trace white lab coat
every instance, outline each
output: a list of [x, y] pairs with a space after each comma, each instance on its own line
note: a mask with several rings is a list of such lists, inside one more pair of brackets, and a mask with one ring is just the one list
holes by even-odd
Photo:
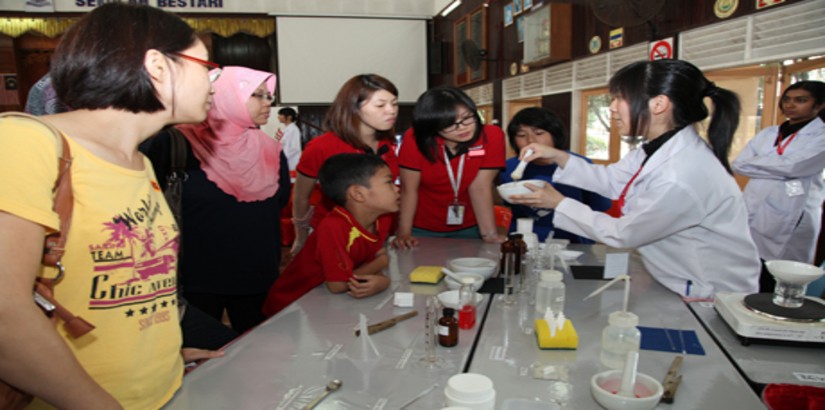
[[300, 130], [295, 123], [291, 123], [284, 128], [283, 135], [280, 140], [283, 146], [283, 152], [287, 159], [290, 171], [294, 171], [296, 168], [301, 156], [301, 135]]
[[751, 140], [732, 164], [735, 172], [751, 178], [744, 192], [745, 201], [749, 211], [749, 223], [752, 236], [763, 259], [788, 259], [809, 263], [813, 263], [822, 217], [822, 206], [825, 195], [822, 172], [825, 167], [825, 123], [818, 117], [801, 129], [780, 156], [774, 145], [779, 127], [775, 126], [764, 129]]
[[[749, 234], [746, 209], [739, 189], [735, 181], [714, 156], [710, 148], [698, 135], [691, 125], [680, 131], [655, 152], [628, 190], [621, 218], [614, 218], [604, 213], [592, 211], [588, 206], [569, 198], [564, 199], [556, 209], [554, 223], [558, 228], [602, 242], [611, 247], [624, 248], [637, 248], [647, 269], [662, 285], [679, 294], [686, 295], [690, 280], [690, 297], [709, 297], [720, 291], [753, 293], [757, 291], [760, 266], [756, 248]], [[615, 200], [647, 156], [642, 149], [635, 149], [619, 162], [608, 166], [589, 164], [584, 160], [571, 156], [564, 168], [558, 168], [552, 178], [555, 182], [577, 186]]]

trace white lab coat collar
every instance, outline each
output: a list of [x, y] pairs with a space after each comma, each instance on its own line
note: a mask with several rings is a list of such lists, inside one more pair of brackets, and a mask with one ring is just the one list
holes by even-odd
[[677, 155], [687, 147], [696, 143], [700, 143], [711, 149], [708, 145], [696, 132], [693, 125], [688, 125], [678, 132], [673, 136], [655, 152], [645, 164], [642, 170], [634, 184], [637, 184], [645, 180], [647, 176], [657, 171], [656, 169], [665, 164], [673, 157]]

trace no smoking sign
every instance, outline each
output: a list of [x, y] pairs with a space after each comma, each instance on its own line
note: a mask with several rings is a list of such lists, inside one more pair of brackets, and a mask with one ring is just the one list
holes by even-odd
[[665, 59], [673, 59], [673, 37], [661, 40], [650, 43], [649, 50], [649, 60], [653, 61]]

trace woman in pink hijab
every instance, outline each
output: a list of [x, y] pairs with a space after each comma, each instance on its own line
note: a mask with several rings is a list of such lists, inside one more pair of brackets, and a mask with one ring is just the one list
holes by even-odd
[[[176, 128], [186, 137], [186, 161], [182, 200], [180, 284], [185, 298], [193, 305], [220, 320], [225, 309], [234, 329], [241, 334], [264, 320], [261, 308], [269, 287], [278, 276], [281, 252], [280, 210], [287, 204], [290, 193], [289, 170], [279, 142], [262, 132], [259, 127], [268, 121], [276, 80], [275, 74], [240, 67], [230, 66], [224, 68], [213, 85], [215, 92], [206, 122], [195, 125], [180, 125]], [[161, 184], [165, 185], [170, 174], [172, 138], [168, 132], [157, 135], [147, 150]]]

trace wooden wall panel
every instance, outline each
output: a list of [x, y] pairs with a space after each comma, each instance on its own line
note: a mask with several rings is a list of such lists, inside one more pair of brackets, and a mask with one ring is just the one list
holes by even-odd
[[[521, 62], [523, 58], [522, 45], [518, 41], [516, 23], [504, 28], [503, 21], [503, 8], [507, 1], [476, 0], [464, 0], [461, 5], [445, 18], [438, 16], [432, 20], [432, 39], [444, 42], [446, 63], [442, 73], [430, 76], [430, 86], [452, 85], [453, 50], [455, 46], [453, 39], [453, 26], [456, 20], [463, 17], [484, 4], [488, 4], [488, 56], [497, 60], [488, 64], [488, 81], [494, 82], [511, 76], [508, 68], [512, 62]], [[631, 27], [624, 27], [624, 47], [652, 40], [677, 36], [679, 32], [723, 21], [714, 15], [713, 8], [716, 0], [666, 0], [661, 10], [649, 23]], [[588, 49], [589, 40], [595, 35], [601, 36], [602, 42], [602, 52], [608, 51], [609, 35], [610, 30], [616, 28], [600, 22], [587, 5], [577, 1], [566, 0], [556, 2], [572, 3], [572, 20], [573, 33], [572, 56], [574, 60], [591, 55]], [[727, 19], [740, 17], [759, 12], [755, 8], [755, 1], [740, 1], [737, 11]], [[764, 9], [767, 11], [805, 0], [786, 0], [784, 3]]]

